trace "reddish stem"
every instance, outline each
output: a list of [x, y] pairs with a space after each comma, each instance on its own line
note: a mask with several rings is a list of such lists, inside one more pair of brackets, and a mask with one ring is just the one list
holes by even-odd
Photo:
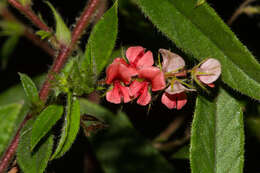
[[36, 26], [42, 30], [49, 32], [53, 31], [43, 22], [41, 20], [32, 10], [30, 7], [24, 6], [17, 1], [15, 0], [8, 0], [8, 1], [11, 5], [22, 13]]
[[67, 59], [70, 55], [73, 50], [74, 47], [81, 36], [83, 32], [89, 23], [92, 15], [95, 11], [99, 3], [99, 0], [91, 0], [89, 4], [87, 5], [79, 19], [72, 33], [72, 37], [71, 42], [69, 45], [62, 48], [54, 63], [49, 73], [48, 74], [47, 78], [42, 87], [39, 94], [42, 101], [43, 99], [44, 103], [46, 101], [50, 91], [51, 87], [51, 81], [55, 80], [54, 79], [54, 74], [58, 74], [65, 63]]
[[29, 113], [24, 120], [20, 125], [12, 141], [11, 142], [11, 143], [6, 151], [3, 156], [0, 163], [0, 173], [3, 173], [7, 167], [9, 163], [9, 162], [13, 157], [18, 146], [20, 136], [20, 132], [21, 130], [29, 119], [31, 118], [31, 116]]
[[[42, 88], [39, 94], [42, 101], [46, 101], [49, 94], [50, 89], [51, 85], [50, 83], [54, 78], [54, 74], [55, 74], [59, 73], [61, 69], [73, 50], [74, 47], [84, 30], [90, 22], [91, 17], [99, 3], [99, 0], [91, 0], [90, 2], [84, 10], [73, 31], [71, 43], [67, 46], [62, 46], [60, 47], [61, 49], [59, 54], [55, 60], [53, 65], [50, 71], [49, 72], [46, 80], [42, 87]], [[0, 162], [0, 173], [3, 173], [7, 167], [9, 162], [15, 153], [16, 150], [18, 145], [20, 132], [23, 127], [25, 124], [31, 117], [32, 116], [28, 115], [27, 116], [20, 126], [16, 133], [16, 134]], [[39, 20], [39, 21], [35, 17], [32, 13], [27, 11], [28, 9], [22, 6], [21, 5], [21, 4], [14, 0], [8, 0], [8, 2], [25, 14], [39, 27], [41, 26], [44, 31], [49, 30], [48, 27], [44, 29], [44, 24], [46, 27], [46, 25]], [[40, 21], [40, 24], [41, 22], [40, 26], [36, 23]]]
[[29, 27], [20, 22], [6, 7], [3, 11], [0, 12], [0, 15], [4, 17], [3, 18], [7, 20], [16, 22], [23, 26], [24, 26], [25, 30], [23, 34], [23, 35], [37, 46], [41, 48], [47, 53], [51, 56], [53, 57], [55, 56], [55, 52], [49, 45], [49, 44], [43, 41], [33, 33], [33, 30]]

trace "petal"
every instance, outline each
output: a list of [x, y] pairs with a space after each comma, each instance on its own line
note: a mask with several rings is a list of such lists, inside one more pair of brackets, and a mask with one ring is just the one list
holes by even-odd
[[138, 104], [144, 106], [148, 104], [151, 100], [151, 95], [149, 91], [148, 90], [148, 82], [144, 87], [140, 96], [137, 101]]
[[182, 57], [165, 49], [159, 49], [159, 51], [161, 54], [163, 58], [162, 67], [163, 71], [166, 72], [171, 72], [176, 71], [177, 73], [177, 70], [183, 68], [185, 66], [185, 62]]
[[128, 87], [122, 86], [121, 83], [119, 87], [120, 91], [120, 97], [124, 97], [123, 98], [124, 103], [126, 103], [130, 101], [131, 101], [130, 96], [129, 92], [130, 94], [130, 92]]
[[140, 46], [132, 46], [134, 47], [129, 47], [126, 52], [126, 56], [130, 64], [132, 64], [135, 60], [140, 54], [144, 54], [144, 50], [146, 50], [142, 47]]
[[154, 64], [153, 55], [151, 51], [147, 51], [142, 57], [140, 57], [136, 63], [137, 68], [140, 68], [138, 69], [145, 67], [149, 67], [153, 65]]
[[127, 66], [123, 64], [123, 61], [125, 61], [120, 59], [122, 58], [116, 58], [113, 62], [113, 63], [108, 66], [106, 70], [106, 76], [107, 74], [106, 82], [107, 84], [111, 84], [112, 83], [116, 80], [119, 80], [125, 83], [125, 84], [129, 84], [131, 80], [131, 74]]
[[172, 87], [171, 85], [164, 91], [167, 92], [169, 94], [176, 94], [181, 93], [187, 90], [187, 88], [180, 83], [181, 82], [175, 81]]
[[164, 89], [166, 85], [164, 75], [162, 71], [160, 71], [160, 69], [156, 67], [145, 67], [147, 68], [143, 68], [139, 70], [139, 77], [142, 78], [143, 78], [151, 82], [152, 87], [152, 91], [156, 91]]
[[112, 103], [117, 104], [121, 103], [121, 97], [119, 91], [119, 87], [116, 85], [114, 85], [113, 89], [107, 92], [106, 95], [106, 99], [107, 101]]
[[176, 108], [177, 104], [176, 97], [175, 98], [173, 94], [172, 96], [166, 93], [165, 92], [162, 96], [161, 101], [167, 108], [171, 109]]
[[215, 59], [211, 58], [207, 59], [204, 63], [202, 63], [198, 70], [200, 71], [198, 72], [208, 73], [205, 75], [200, 75], [198, 76], [199, 80], [201, 80], [203, 83], [208, 84], [212, 83], [218, 79], [221, 73], [221, 65], [219, 61]]
[[176, 95], [177, 99], [177, 110], [180, 110], [187, 102], [187, 94], [186, 96], [185, 92], [181, 92], [183, 93], [180, 93]]
[[133, 96], [135, 98], [139, 96], [141, 94], [139, 94], [142, 89], [143, 88], [145, 84], [142, 82], [140, 82], [136, 80], [134, 80], [131, 84], [129, 88], [130, 90], [131, 96]]

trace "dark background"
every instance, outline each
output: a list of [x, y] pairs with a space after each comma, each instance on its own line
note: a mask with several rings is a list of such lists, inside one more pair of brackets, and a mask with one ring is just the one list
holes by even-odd
[[[19, 83], [19, 78], [17, 72], [25, 73], [32, 77], [46, 72], [50, 67], [52, 62], [52, 58], [25, 38], [22, 37], [14, 52], [11, 56], [6, 70], [0, 70], [0, 90], [1, 92], [11, 86]], [[190, 96], [188, 105], [182, 111], [170, 111], [160, 104], [155, 103], [152, 108], [151, 113], [147, 116], [147, 108], [143, 108], [132, 104], [127, 104], [123, 109], [127, 112], [136, 128], [147, 138], [152, 138], [167, 126], [169, 122], [173, 121], [176, 117], [185, 115], [187, 116], [185, 125], [178, 130], [177, 134], [173, 136], [173, 139], [183, 135], [184, 129], [190, 126], [192, 117], [194, 101], [194, 96]], [[155, 53], [158, 48], [173, 48], [174, 46], [168, 39], [163, 36], [144, 18], [139, 10], [134, 6], [130, 6], [126, 8], [133, 12], [130, 18], [119, 13], [119, 34], [117, 42], [117, 47], [129, 45], [141, 45], [151, 50]], [[259, 59], [260, 51], [259, 47], [260, 39], [259, 29], [260, 25], [260, 15], [248, 16], [242, 13], [232, 25], [231, 28], [244, 45]], [[55, 170], [55, 172], [81, 172], [85, 169], [83, 160], [88, 156], [90, 151], [88, 143], [81, 133], [73, 147], [65, 157], [58, 161], [54, 161], [49, 167], [50, 171]], [[85, 0], [64, 1], [62, 0], [52, 0], [51, 2], [58, 10], [65, 20], [67, 24], [71, 25], [75, 22], [74, 18], [79, 15], [86, 2]], [[246, 134], [247, 138], [246, 141], [245, 172], [260, 172], [260, 167], [256, 164], [258, 159], [257, 156], [260, 154], [259, 143], [256, 139]], [[225, 22], [230, 18], [235, 10], [244, 0], [208, 0], [208, 2], [217, 12]], [[41, 0], [34, 0], [34, 10], [40, 11], [46, 21], [48, 21], [49, 26], [53, 26], [54, 21], [49, 9]], [[183, 171], [190, 172], [189, 167], [189, 161], [175, 160], [172, 163], [177, 166], [178, 170]], [[137, 18], [142, 20], [147, 23], [145, 32], [140, 32], [136, 26], [136, 21], [132, 18]], [[120, 106], [109, 104], [104, 102], [103, 104], [114, 110], [123, 108]], [[85, 44], [89, 31], [84, 36], [81, 46]], [[0, 38], [0, 45], [4, 40], [6, 38]], [[22, 17], [19, 17], [26, 22], [27, 20]], [[133, 115], [132, 110], [138, 112]], [[14, 12], [19, 15], [14, 9], [10, 9]]]

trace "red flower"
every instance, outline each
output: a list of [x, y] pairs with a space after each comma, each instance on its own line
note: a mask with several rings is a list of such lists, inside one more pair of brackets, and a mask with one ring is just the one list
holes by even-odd
[[143, 47], [139, 46], [134, 46], [136, 47], [129, 47], [126, 52], [126, 56], [128, 60], [129, 64], [128, 63], [129, 70], [132, 76], [138, 75], [138, 70], [142, 69], [140, 68], [150, 67], [154, 64], [153, 55], [151, 51], [149, 51], [145, 52], [145, 49]]
[[135, 98], [139, 97], [137, 101], [137, 103], [144, 106], [148, 104], [151, 100], [151, 95], [149, 91], [149, 87], [151, 86], [151, 90], [154, 91], [156, 91], [164, 89], [166, 85], [164, 75], [162, 71], [159, 68], [155, 67], [145, 67], [147, 68], [143, 68], [138, 71], [138, 77], [142, 79], [144, 81], [139, 81], [135, 80], [130, 86], [130, 92], [134, 98]]
[[113, 84], [113, 89], [109, 91], [106, 94], [106, 100], [112, 103], [119, 104], [123, 100], [124, 103], [126, 103], [130, 101], [129, 88], [123, 85], [124, 84], [129, 84], [131, 80], [131, 74], [129, 71], [127, 66], [126, 65], [124, 60], [120, 58], [116, 58], [113, 62], [113, 63], [109, 65], [106, 71], [107, 78], [106, 79], [106, 83], [109, 84]]

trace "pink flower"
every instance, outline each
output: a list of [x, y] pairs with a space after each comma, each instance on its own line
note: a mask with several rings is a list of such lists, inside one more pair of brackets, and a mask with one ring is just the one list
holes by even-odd
[[138, 77], [142, 79], [142, 81], [134, 80], [132, 84], [130, 86], [130, 92], [134, 98], [135, 98], [139, 97], [137, 101], [137, 103], [144, 106], [148, 104], [151, 100], [151, 95], [149, 91], [149, 88], [150, 86], [152, 91], [156, 91], [164, 89], [166, 85], [164, 75], [162, 71], [159, 68], [155, 67], [145, 67], [147, 68], [143, 68], [138, 71]]
[[180, 110], [187, 102], [187, 96], [185, 92], [183, 92], [176, 94], [170, 94], [166, 92], [163, 95], [161, 100], [162, 102], [166, 107], [170, 109], [174, 109], [174, 108], [178, 110]]
[[173, 53], [168, 50], [164, 49], [159, 49], [159, 51], [161, 54], [163, 58], [162, 66], [162, 70], [167, 73], [168, 71], [168, 73], [175, 72], [175, 73], [179, 71], [180, 70], [185, 67], [185, 62], [182, 57], [181, 57], [178, 55]]
[[219, 61], [215, 59], [211, 58], [209, 58], [198, 67], [195, 73], [195, 74], [198, 79], [205, 84], [206, 84], [211, 87], [214, 86], [213, 82], [215, 82], [219, 77], [221, 73], [221, 65]]
[[129, 84], [131, 80], [131, 74], [128, 69], [128, 68], [125, 63], [125, 61], [121, 58], [116, 58], [108, 67], [106, 71], [107, 78], [106, 79], [106, 83], [109, 84], [113, 84], [113, 89], [107, 92], [106, 94], [106, 98], [109, 102], [117, 104], [121, 103], [122, 99], [124, 103], [130, 102], [128, 101], [132, 100], [130, 99], [129, 88], [123, 85], [124, 84]]
[[[178, 82], [176, 78], [174, 78], [170, 81], [171, 85], [167, 88], [162, 96], [161, 101], [164, 105], [170, 109], [181, 109], [187, 102], [187, 96], [185, 92], [193, 89], [189, 89], [184, 86], [179, 82]], [[178, 72], [184, 68], [185, 66], [185, 62], [182, 57], [169, 51], [170, 50], [163, 49], [159, 49], [159, 51], [163, 57], [162, 68], [165, 73], [169, 73], [173, 74]]]
[[186, 91], [194, 91], [193, 89], [189, 89], [184, 86], [179, 82], [178, 81], [174, 81], [173, 85], [171, 85], [166, 89], [164, 94], [163, 95], [161, 99], [162, 103], [170, 109], [172, 109], [174, 108], [179, 110], [180, 109], [187, 103], [187, 98]]
[[133, 76], [138, 75], [138, 70], [142, 69], [140, 68], [150, 67], [154, 64], [153, 55], [151, 51], [149, 51], [145, 52], [145, 49], [143, 47], [139, 46], [135, 46], [133, 47], [129, 47], [126, 52], [126, 56], [128, 60], [129, 64], [128, 66], [131, 74]]

